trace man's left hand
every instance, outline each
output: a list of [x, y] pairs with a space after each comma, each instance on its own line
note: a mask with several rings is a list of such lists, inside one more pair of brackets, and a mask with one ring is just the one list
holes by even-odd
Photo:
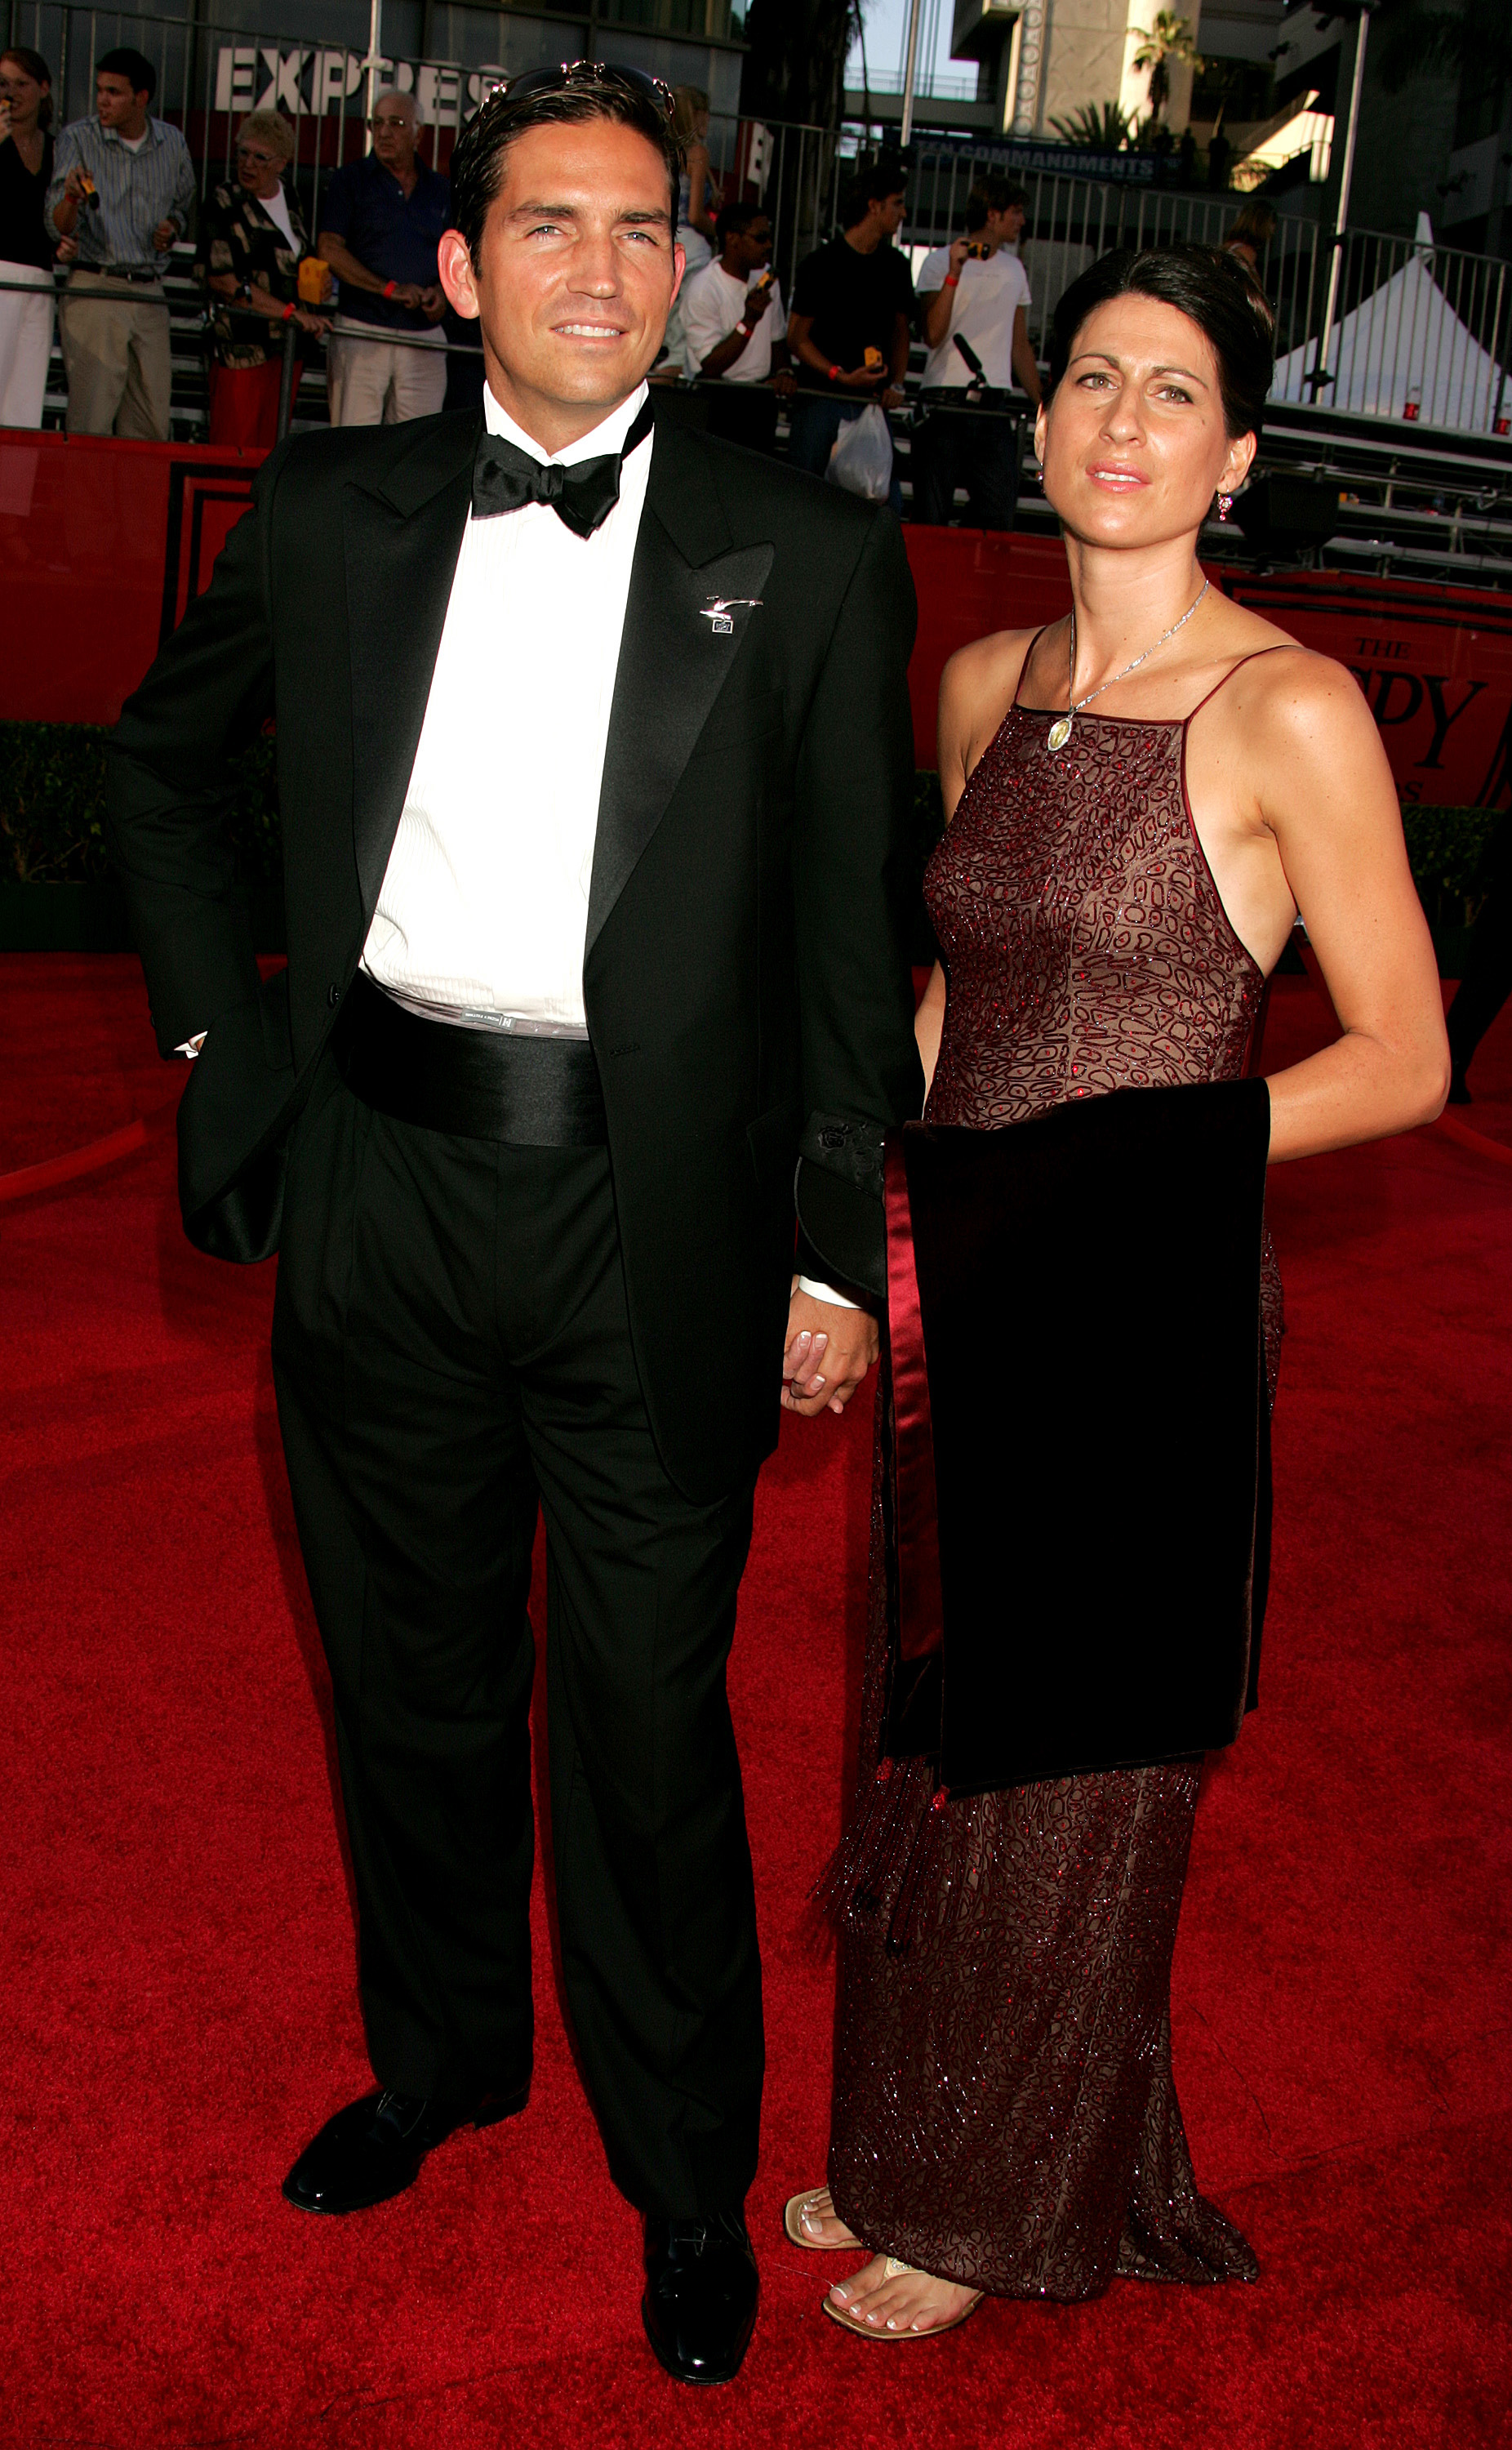
[[841, 1413], [880, 1354], [878, 1324], [868, 1312], [824, 1303], [795, 1286], [791, 1297], [783, 1369], [783, 1407], [811, 1418], [825, 1410]]
[[905, 404], [906, 393], [901, 385], [893, 383], [881, 395], [881, 405], [886, 410], [901, 408]]
[[156, 226], [152, 234], [154, 250], [160, 255], [169, 253], [177, 242], [179, 235], [178, 224], [171, 220], [166, 219]]

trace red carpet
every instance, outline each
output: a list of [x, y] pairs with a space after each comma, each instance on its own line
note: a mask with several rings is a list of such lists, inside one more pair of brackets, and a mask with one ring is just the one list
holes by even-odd
[[[745, 2375], [724, 2393], [681, 2392], [654, 2368], [639, 2332], [635, 2218], [612, 2191], [560, 2029], [543, 1909], [538, 1915], [539, 2070], [527, 2118], [447, 2147], [404, 2199], [352, 2223], [301, 2220], [277, 2192], [287, 2161], [327, 2112], [364, 2084], [349, 1902], [328, 1782], [325, 1686], [289, 1516], [265, 1351], [273, 1270], [230, 1271], [183, 1243], [172, 1195], [172, 1138], [160, 1133], [110, 1168], [0, 1211], [8, 1403], [3, 1492], [8, 1684], [0, 2441], [111, 2450], [249, 2443], [256, 2450], [475, 2450], [536, 2443], [1024, 2445], [1128, 2450], [1488, 2444], [1512, 2440], [1509, 1950], [1508, 1408], [1512, 1392], [1512, 1172], [1439, 1134], [1281, 1170], [1271, 1201], [1291, 1317], [1276, 1426], [1278, 1546], [1262, 1711], [1209, 1777], [1176, 1961], [1176, 2066], [1200, 2175], [1259, 2252], [1259, 2285], [1192, 2293], [1125, 2284], [1085, 2309], [994, 2304], [956, 2339], [873, 2355], [822, 2320], [818, 2299], [840, 2261], [798, 2255], [779, 2236], [780, 2201], [824, 2169], [832, 1974], [808, 1950], [801, 1901], [838, 1827], [863, 1572], [869, 1420], [791, 1426], [764, 1481], [734, 1671], [766, 1947], [770, 2069], [763, 2168], [750, 2209], [764, 2265], [764, 2310]], [[173, 1086], [152, 1053], [139, 977], [126, 960], [10, 957], [0, 962], [7, 1078], [0, 1171], [38, 1162], [119, 1130]], [[1512, 1145], [1512, 1023], [1503, 1021], [1475, 1068], [1474, 1128]], [[1316, 1039], [1323, 1017], [1304, 982], [1280, 983], [1267, 1060]]]

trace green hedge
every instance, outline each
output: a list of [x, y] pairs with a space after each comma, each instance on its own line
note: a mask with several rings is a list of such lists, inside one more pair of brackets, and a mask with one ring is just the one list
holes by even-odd
[[[102, 884], [109, 875], [104, 837], [105, 729], [90, 726], [10, 722], [0, 724], [0, 884]], [[1442, 937], [1460, 933], [1472, 924], [1479, 906], [1485, 856], [1500, 812], [1485, 808], [1408, 806], [1402, 810], [1410, 862], [1429, 921]], [[245, 883], [261, 904], [276, 899], [282, 886], [273, 739], [265, 732], [245, 752], [229, 822]], [[939, 776], [921, 770], [916, 777], [911, 866], [916, 888], [943, 826]], [[921, 897], [916, 894], [915, 961], [932, 961], [936, 949]]]
[[[0, 884], [99, 884], [107, 881], [110, 872], [104, 837], [107, 729], [96, 726], [0, 722]], [[252, 890], [281, 887], [281, 862], [272, 736], [264, 733], [242, 757], [239, 786], [230, 812], [230, 829], [246, 885]]]

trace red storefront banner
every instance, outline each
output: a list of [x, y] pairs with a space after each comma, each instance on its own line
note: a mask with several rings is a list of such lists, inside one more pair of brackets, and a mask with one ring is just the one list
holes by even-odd
[[[230, 528], [244, 508], [260, 454], [11, 432], [0, 435], [0, 718], [111, 723], [209, 572]], [[1404, 799], [1440, 805], [1496, 805], [1512, 797], [1512, 596], [1328, 572], [1255, 576], [1213, 570], [1214, 582], [1308, 646], [1346, 664], [1366, 691]], [[1063, 616], [1071, 602], [1063, 552], [1056, 539], [909, 526], [903, 531], [920, 601], [919, 633], [909, 676], [918, 764], [933, 767], [939, 677], [951, 652], [991, 630], [1037, 626]]]

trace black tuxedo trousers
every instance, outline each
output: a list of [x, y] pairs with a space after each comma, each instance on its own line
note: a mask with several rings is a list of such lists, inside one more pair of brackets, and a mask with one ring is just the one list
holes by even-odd
[[640, 2207], [682, 2218], [742, 2203], [755, 2170], [764, 2062], [752, 1876], [725, 1677], [750, 1530], [754, 1475], [713, 1505], [693, 1505], [669, 1481], [653, 1439], [633, 1354], [607, 1151], [514, 1148], [445, 1137], [375, 1113], [350, 1094], [327, 1062], [290, 1152], [273, 1345], [280, 1416], [303, 1552], [334, 1684], [341, 1775], [359, 1909], [362, 2006], [375, 2072], [394, 2090], [457, 2102], [528, 2082], [532, 2050], [530, 1710], [535, 1652], [526, 1608], [538, 1506], [548, 1531], [548, 1712], [552, 1829], [563, 1970], [576, 2039], [616, 2182]]
[[[192, 1239], [234, 1261], [281, 1254], [274, 1356], [284, 1439], [312, 1591], [332, 1670], [359, 1907], [362, 1992], [375, 2070], [388, 2086], [453, 2100], [520, 2083], [530, 2060], [530, 1553], [539, 1509], [549, 1528], [549, 1735], [556, 1886], [571, 2012], [616, 2178], [639, 2206], [681, 2217], [739, 2203], [754, 2168], [763, 2049], [751, 1879], [724, 1680], [757, 1469], [775, 1441], [795, 1223], [811, 1271], [882, 1290], [882, 1138], [921, 1099], [904, 940], [913, 755], [906, 676], [915, 604], [901, 535], [889, 516], [831, 488], [658, 419], [613, 690], [586, 918], [582, 996], [607, 1118], [603, 1150], [507, 1149], [397, 1123], [348, 1093], [331, 1052], [404, 807], [471, 502], [476, 415], [293, 438], [258, 471], [252, 503], [111, 741], [110, 833], [164, 1052], [207, 1032], [179, 1113], [181, 1206]], [[261, 980], [226, 828], [242, 746], [276, 723], [288, 969]]]

